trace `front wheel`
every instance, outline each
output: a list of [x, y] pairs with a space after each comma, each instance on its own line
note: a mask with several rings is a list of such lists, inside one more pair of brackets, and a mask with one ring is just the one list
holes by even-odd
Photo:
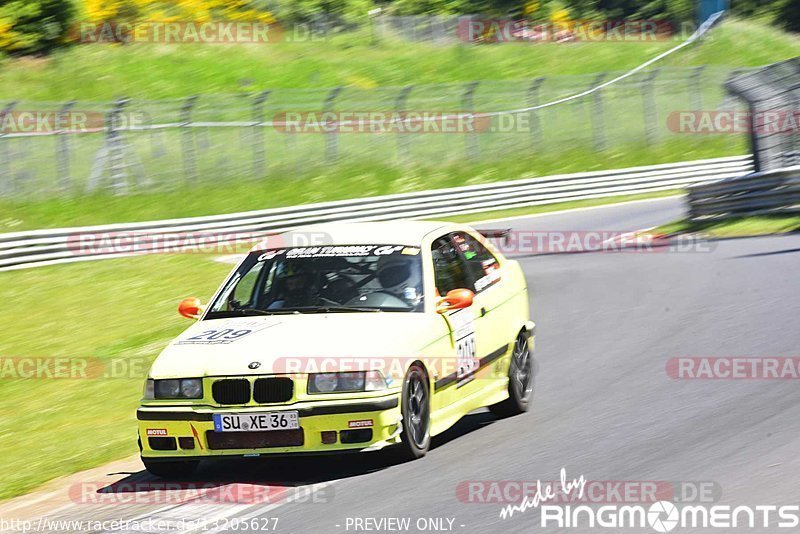
[[409, 460], [420, 458], [426, 454], [430, 446], [430, 401], [429, 386], [427, 376], [421, 366], [414, 363], [406, 374], [403, 385], [401, 406], [402, 410], [402, 420], [403, 430], [401, 436], [401, 443], [398, 448], [399, 455], [402, 459]]
[[490, 411], [499, 417], [507, 417], [520, 414], [528, 411], [532, 396], [534, 378], [533, 359], [528, 346], [528, 338], [522, 332], [515, 341], [508, 374], [508, 389], [509, 397], [505, 400], [489, 407]]
[[178, 479], [187, 477], [194, 473], [200, 462], [196, 460], [151, 461], [142, 457], [142, 461], [147, 471], [155, 476], [166, 479]]

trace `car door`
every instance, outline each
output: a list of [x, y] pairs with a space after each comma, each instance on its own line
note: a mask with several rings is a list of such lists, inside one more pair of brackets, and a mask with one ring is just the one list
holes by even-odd
[[[509, 295], [504, 282], [503, 267], [498, 258], [474, 236], [467, 232], [456, 232], [451, 235], [457, 251], [462, 258], [470, 278], [470, 287], [475, 293], [473, 307], [480, 318], [481, 328], [481, 335], [477, 341], [477, 355], [481, 371], [479, 375], [482, 379], [494, 376], [489, 368], [495, 364], [499, 364], [500, 359], [506, 355], [513, 337], [512, 331], [514, 322], [509, 316], [510, 310], [508, 303]], [[505, 374], [501, 371], [499, 377], [503, 378]], [[499, 365], [496, 370], [501, 370], [503, 366]]]
[[[453, 358], [444, 358], [441, 363], [442, 370], [435, 384], [436, 393], [442, 395], [444, 400], [443, 404], [451, 404], [476, 390], [474, 379], [479, 364], [478, 349], [482, 335], [482, 324], [479, 308], [474, 305], [465, 308], [446, 312], [441, 315], [449, 331]], [[439, 295], [444, 296], [451, 290], [464, 288], [474, 290], [474, 286], [468, 267], [450, 233], [434, 240], [431, 248], [434, 270], [435, 285]]]

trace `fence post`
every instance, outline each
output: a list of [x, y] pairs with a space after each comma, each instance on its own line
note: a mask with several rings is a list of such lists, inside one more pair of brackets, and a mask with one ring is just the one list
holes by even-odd
[[689, 80], [690, 84], [690, 92], [692, 96], [692, 102], [695, 111], [701, 111], [703, 103], [701, 79], [705, 66], [699, 66], [694, 68]]
[[[407, 131], [406, 124], [398, 128], [397, 139], [397, 143], [398, 161], [405, 163], [408, 161], [410, 155], [408, 134], [403, 132]], [[407, 99], [414, 87], [414, 85], [409, 85], [402, 88], [396, 99], [395, 104], [396, 110], [401, 121], [406, 119], [405, 115]]]
[[[541, 142], [542, 136], [541, 125], [536, 111], [532, 109], [529, 113], [530, 129], [530, 138], [532, 147], [534, 147]], [[541, 77], [534, 79], [528, 89], [527, 96], [527, 105], [532, 108], [539, 104], [539, 90], [546, 78], [544, 77]]]
[[56, 128], [57, 132], [56, 139], [56, 157], [58, 177], [57, 179], [59, 190], [64, 191], [69, 190], [72, 184], [72, 180], [70, 174], [70, 156], [69, 135], [64, 128], [65, 123], [68, 119], [68, 114], [76, 102], [74, 100], [66, 103], [56, 114]]
[[108, 117], [107, 140], [109, 162], [109, 166], [111, 177], [111, 186], [116, 194], [125, 194], [127, 187], [127, 181], [123, 139], [119, 129], [120, 121], [120, 117], [125, 107], [129, 101], [126, 97], [116, 100]]
[[[326, 160], [328, 164], [335, 163], [338, 158], [338, 120], [337, 124], [333, 131], [328, 131], [327, 126], [326, 129], [325, 137], [326, 151]], [[343, 89], [344, 87], [340, 86], [332, 89], [325, 98], [323, 110], [323, 121], [327, 114], [332, 111], [333, 104]]]
[[[0, 131], [0, 192], [6, 191], [10, 194], [14, 192], [15, 187], [10, 167], [10, 159], [8, 147], [9, 140], [5, 139], [6, 133]], [[0, 113], [0, 121], [4, 121], [6, 116], [12, 112], [18, 102], [12, 100]]]
[[647, 145], [652, 145], [656, 143], [658, 136], [657, 119], [657, 110], [655, 98], [654, 81], [660, 71], [658, 68], [649, 72], [642, 81], [642, 93], [643, 103], [645, 139]]
[[253, 158], [253, 171], [254, 177], [258, 178], [264, 174], [266, 165], [266, 154], [264, 126], [265, 119], [264, 116], [264, 104], [270, 93], [268, 89], [258, 94], [254, 100], [253, 105]]
[[[597, 90], [592, 95], [592, 121], [594, 137], [594, 146], [596, 151], [600, 152], [606, 150], [606, 143], [604, 126], [603, 105], [601, 90]], [[592, 88], [600, 85], [606, 76], [606, 73], [599, 73], [592, 84]]]
[[[467, 84], [466, 89], [462, 97], [462, 106], [467, 113], [474, 114], [474, 94], [480, 82], [478, 81], [474, 81]], [[470, 132], [466, 132], [465, 145], [466, 157], [470, 159], [476, 159], [479, 155], [479, 147], [477, 135], [474, 131]]]
[[187, 98], [181, 107], [180, 112], [181, 144], [182, 144], [184, 177], [187, 183], [194, 185], [197, 180], [196, 149], [195, 148], [193, 128], [190, 126], [192, 118], [192, 113], [198, 99], [198, 95], [194, 95]]

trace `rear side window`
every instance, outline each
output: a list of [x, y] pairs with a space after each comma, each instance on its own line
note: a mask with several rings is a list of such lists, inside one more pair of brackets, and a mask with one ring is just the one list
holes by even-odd
[[443, 236], [435, 241], [432, 245], [432, 253], [435, 281], [437, 290], [441, 296], [453, 289], [457, 289], [464, 288], [471, 289], [473, 285], [469, 274], [467, 265], [457, 251], [453, 242], [448, 236]]
[[453, 235], [453, 241], [458, 251], [463, 256], [470, 277], [474, 283], [475, 292], [480, 292], [500, 281], [499, 263], [492, 253], [481, 243], [472, 236], [466, 233], [458, 232]]

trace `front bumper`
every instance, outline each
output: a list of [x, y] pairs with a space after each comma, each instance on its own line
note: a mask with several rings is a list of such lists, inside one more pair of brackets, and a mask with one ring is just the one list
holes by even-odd
[[[152, 460], [196, 459], [220, 457], [231, 457], [375, 450], [399, 442], [401, 411], [397, 393], [379, 397], [345, 401], [303, 402], [290, 405], [229, 408], [215, 408], [206, 406], [188, 407], [166, 407], [142, 406], [137, 411], [138, 426], [142, 457]], [[256, 413], [290, 411], [298, 411], [300, 430], [279, 430], [264, 432], [214, 432], [213, 413]], [[322, 432], [336, 432], [334, 443], [323, 443]]]

